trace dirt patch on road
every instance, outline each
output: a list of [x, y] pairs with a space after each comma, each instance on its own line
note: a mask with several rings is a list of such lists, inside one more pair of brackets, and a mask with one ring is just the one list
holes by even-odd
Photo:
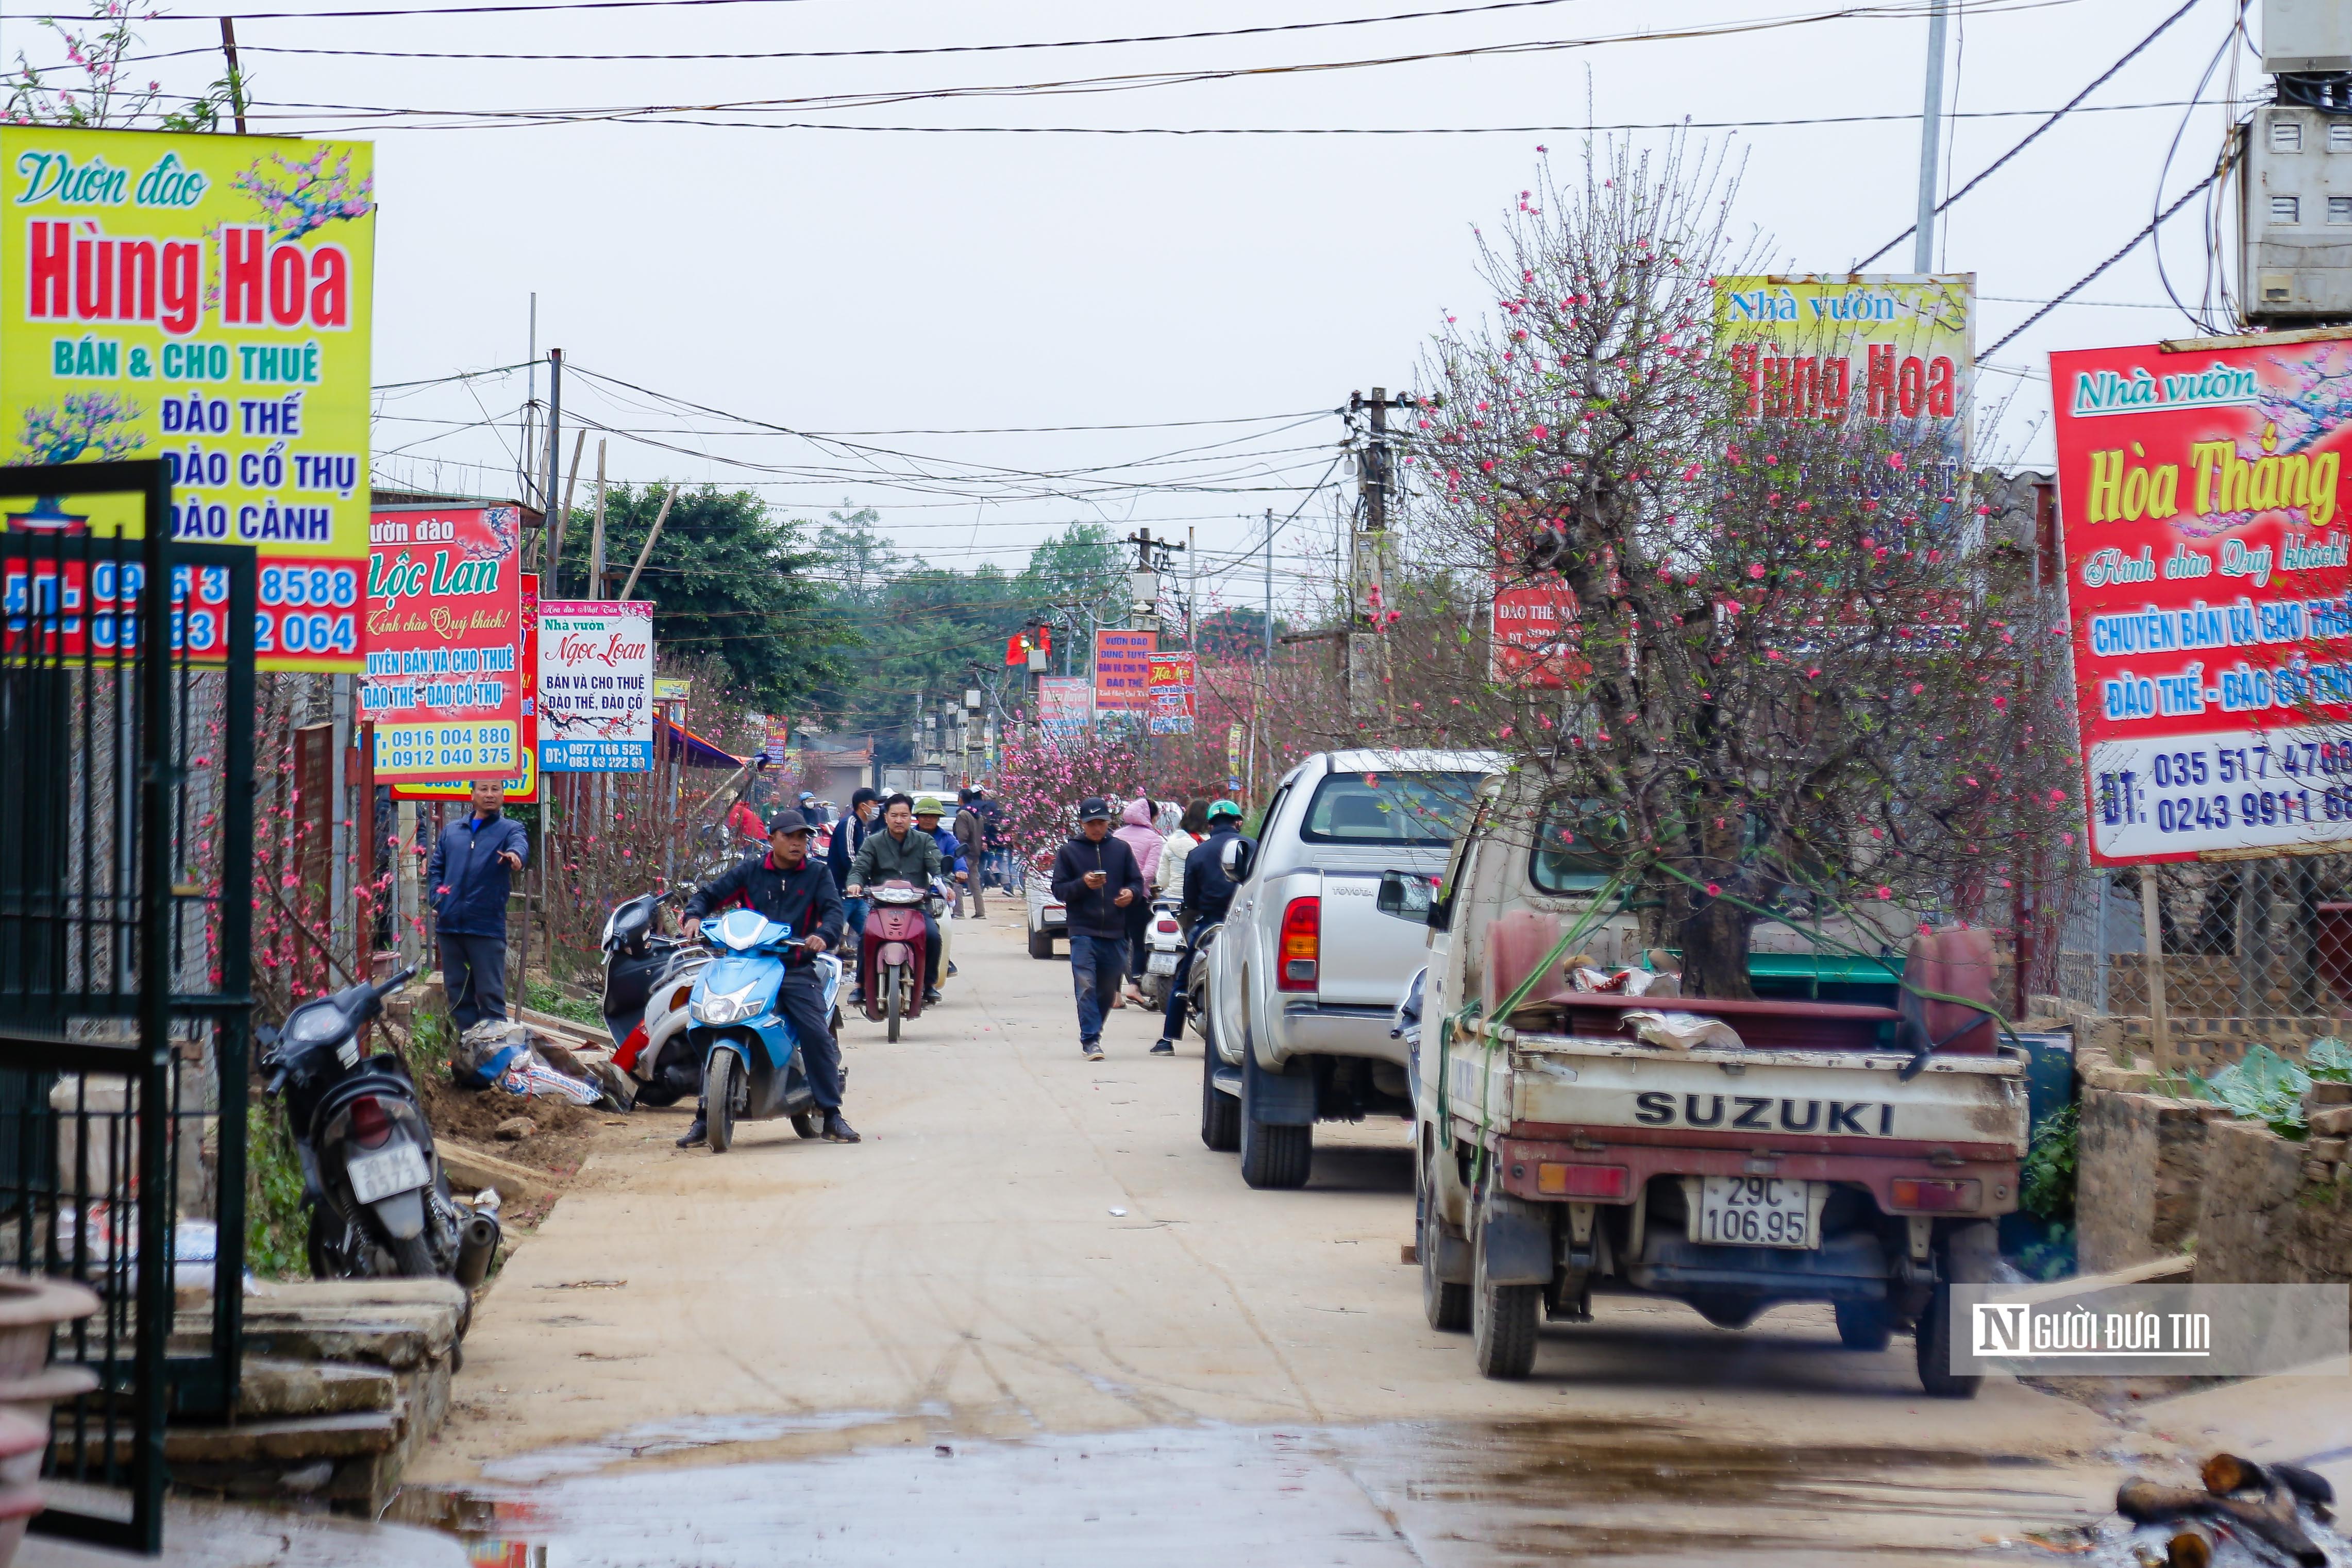
[[[607, 1113], [548, 1097], [521, 1098], [497, 1089], [476, 1091], [460, 1088], [444, 1078], [427, 1075], [423, 1085], [427, 1118], [437, 1134], [451, 1136], [514, 1162], [545, 1171], [562, 1180], [574, 1176], [607, 1122], [618, 1123], [623, 1119]], [[538, 1129], [529, 1136], [510, 1143], [496, 1136], [496, 1128], [516, 1117], [529, 1118]]]

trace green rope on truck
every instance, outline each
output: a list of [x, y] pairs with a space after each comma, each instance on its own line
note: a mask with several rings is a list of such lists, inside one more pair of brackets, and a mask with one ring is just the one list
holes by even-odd
[[[1539, 980], [1571, 952], [1598, 922], [1623, 912], [1636, 885], [1639, 867], [1624, 866], [1596, 892], [1591, 907], [1497, 1006], [1496, 1017], [1507, 1019], [1526, 999]], [[1450, 1102], [1450, 1052], [1453, 1032], [1483, 1013], [1483, 1004], [1474, 1000], [1439, 1021], [1439, 1058], [1438, 1113], [1440, 1147], [1452, 1149]], [[1496, 1043], [1490, 1030], [1486, 1035], [1481, 1089], [1480, 1123], [1486, 1124], [1492, 1081], [1492, 1054]], [[1479, 1146], [1477, 1176], [1482, 1178], [1487, 1150], [1482, 1139]], [[1606, 908], [1612, 894], [1619, 895], [1618, 908]]]

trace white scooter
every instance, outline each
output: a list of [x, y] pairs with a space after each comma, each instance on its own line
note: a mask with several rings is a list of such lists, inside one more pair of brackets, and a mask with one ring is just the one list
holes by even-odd
[[1147, 965], [1137, 983], [1150, 1008], [1164, 1011], [1168, 1001], [1170, 985], [1185, 946], [1178, 913], [1179, 901], [1174, 895], [1163, 894], [1155, 898], [1147, 927]]

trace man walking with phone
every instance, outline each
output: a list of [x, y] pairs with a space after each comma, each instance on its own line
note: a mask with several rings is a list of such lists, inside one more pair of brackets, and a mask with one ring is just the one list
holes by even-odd
[[459, 1034], [484, 1019], [505, 1019], [506, 908], [513, 874], [523, 870], [530, 848], [525, 829], [502, 815], [504, 784], [497, 780], [478, 780], [472, 784], [472, 812], [467, 819], [446, 825], [435, 845], [426, 867], [426, 886], [431, 890], [446, 997]]
[[1128, 908], [1149, 896], [1142, 873], [1129, 847], [1109, 833], [1114, 808], [1103, 798], [1088, 798], [1080, 806], [1081, 832], [1060, 847], [1051, 872], [1052, 894], [1066, 905], [1071, 966], [1082, 1052], [1089, 1062], [1104, 1060], [1100, 1040], [1105, 1006], [1118, 994], [1128, 947]]

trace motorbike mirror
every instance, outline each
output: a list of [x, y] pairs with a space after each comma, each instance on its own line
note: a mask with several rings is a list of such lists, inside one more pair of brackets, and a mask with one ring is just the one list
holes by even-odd
[[1256, 847], [1252, 841], [1236, 836], [1223, 848], [1220, 856], [1222, 868], [1230, 879], [1237, 883], [1247, 880], [1255, 860]]

